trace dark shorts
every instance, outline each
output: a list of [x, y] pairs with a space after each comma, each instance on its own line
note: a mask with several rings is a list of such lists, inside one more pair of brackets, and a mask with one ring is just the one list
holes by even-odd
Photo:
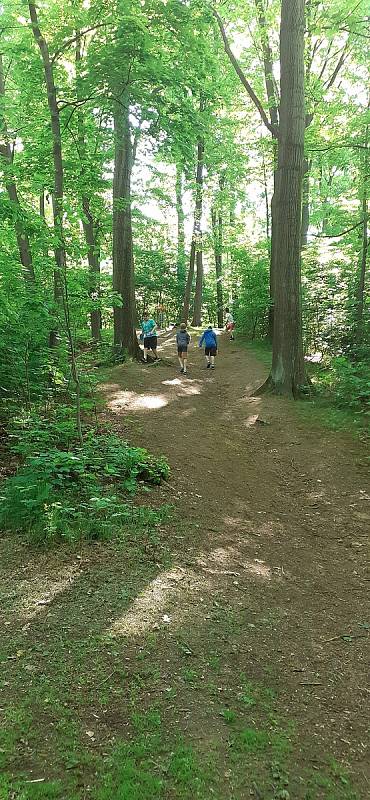
[[180, 358], [183, 354], [187, 354], [188, 352], [188, 347], [183, 346], [179, 346], [181, 347], [178, 347], [178, 355]]
[[208, 356], [216, 356], [217, 354], [217, 348], [215, 347], [205, 347], [205, 355]]
[[147, 349], [151, 350], [155, 350], [157, 349], [157, 345], [158, 337], [156, 336], [146, 336], [148, 337], [144, 337], [144, 348]]

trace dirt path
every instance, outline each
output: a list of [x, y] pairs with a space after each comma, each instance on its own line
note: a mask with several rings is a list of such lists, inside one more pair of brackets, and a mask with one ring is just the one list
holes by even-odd
[[[10, 777], [0, 781], [0, 800], [194, 800], [366, 800], [370, 793], [366, 751], [369, 698], [366, 657], [369, 637], [368, 577], [365, 572], [369, 512], [364, 449], [349, 436], [334, 434], [301, 420], [299, 405], [273, 397], [253, 398], [250, 392], [264, 380], [266, 370], [245, 348], [222, 337], [216, 371], [205, 370], [201, 353], [192, 349], [187, 378], [178, 373], [173, 336], [160, 345], [164, 361], [152, 366], [133, 364], [112, 368], [102, 389], [107, 405], [101, 413], [122, 436], [168, 458], [172, 471], [169, 483], [138, 498], [138, 502], [172, 506], [172, 516], [144, 539], [133, 536], [123, 541], [34, 552], [19, 540], [0, 539], [0, 565], [4, 624], [0, 656], [5, 671], [0, 682], [0, 704], [5, 726], [0, 734], [0, 765]], [[18, 776], [20, 793], [9, 787]]]
[[[265, 377], [265, 368], [243, 349], [223, 336], [215, 372], [205, 369], [202, 354], [194, 348], [190, 354], [188, 377], [183, 377], [166, 364], [113, 370], [111, 383], [105, 389], [109, 407], [119, 425], [127, 417], [141, 421], [134, 437], [158, 454], [165, 453], [173, 470], [169, 494], [182, 522], [195, 525], [178, 550], [177, 565], [181, 579], [181, 590], [172, 584], [159, 598], [149, 596], [144, 626], [161, 625], [165, 613], [172, 620], [167, 629], [186, 627], [186, 635], [201, 641], [215, 597], [234, 609], [235, 625], [244, 629], [227, 656], [226, 676], [247, 673], [249, 681], [264, 682], [269, 671], [279, 707], [291, 719], [308, 761], [320, 763], [330, 754], [347, 767], [359, 788], [366, 786], [365, 768], [366, 718], [370, 693], [366, 685], [369, 620], [368, 579], [365, 573], [370, 516], [364, 453], [353, 438], [310, 427], [301, 421], [295, 404], [278, 398], [249, 396]], [[189, 714], [188, 727], [208, 731], [207, 708], [197, 701], [197, 714]], [[177, 361], [172, 337], [162, 344], [162, 354]]]

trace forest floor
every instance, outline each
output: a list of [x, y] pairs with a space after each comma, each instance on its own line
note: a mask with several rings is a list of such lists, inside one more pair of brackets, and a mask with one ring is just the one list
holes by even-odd
[[137, 502], [171, 506], [168, 517], [148, 533], [133, 532], [124, 541], [33, 551], [17, 540], [0, 539], [2, 605], [4, 620], [1, 650], [0, 706], [5, 719], [0, 740], [0, 800], [54, 798], [108, 800], [212, 800], [365, 800], [369, 795], [367, 654], [370, 628], [366, 550], [370, 518], [365, 446], [349, 434], [333, 433], [301, 414], [301, 404], [270, 396], [250, 396], [265, 378], [266, 367], [246, 348], [223, 335], [215, 371], [206, 370], [200, 350], [190, 349], [188, 376], [179, 375], [173, 335], [161, 341], [162, 361], [154, 365], [130, 364], [104, 371], [102, 418], [126, 439], [167, 457], [172, 469], [169, 482], [140, 496]]

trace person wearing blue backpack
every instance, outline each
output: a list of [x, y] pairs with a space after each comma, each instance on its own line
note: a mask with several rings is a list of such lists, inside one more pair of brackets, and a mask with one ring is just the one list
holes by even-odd
[[215, 357], [218, 351], [218, 346], [217, 337], [211, 325], [206, 329], [203, 333], [199, 341], [199, 347], [201, 348], [204, 342], [206, 364], [206, 368], [215, 369]]

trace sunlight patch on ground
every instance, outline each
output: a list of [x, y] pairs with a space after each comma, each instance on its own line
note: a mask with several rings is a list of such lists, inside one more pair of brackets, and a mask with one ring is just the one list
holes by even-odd
[[201, 388], [197, 385], [184, 384], [181, 388], [181, 393], [183, 396], [187, 396], [198, 395], [201, 393]]
[[17, 585], [14, 594], [14, 605], [12, 609], [12, 613], [17, 615], [21, 619], [29, 622], [42, 612], [47, 611], [52, 602], [63, 592], [70, 587], [74, 580], [80, 573], [79, 565], [74, 565], [65, 569], [62, 574], [54, 578], [48, 576], [44, 577], [39, 576], [31, 580], [20, 581]]
[[205, 556], [201, 556], [197, 561], [203, 570], [211, 574], [230, 575], [238, 576], [244, 572], [248, 572], [259, 577], [270, 580], [272, 576], [271, 568], [266, 565], [264, 561], [257, 559], [251, 561], [243, 559], [243, 554], [237, 549], [233, 547], [218, 548]]
[[177, 621], [181, 623], [181, 616], [182, 602], [179, 611], [178, 594], [181, 593], [182, 600], [186, 596], [207, 587], [207, 580], [195, 572], [179, 567], [175, 567], [162, 573], [151, 582], [148, 586], [135, 600], [130, 609], [114, 622], [109, 631], [112, 636], [140, 635], [151, 629]]
[[162, 408], [168, 404], [168, 401], [164, 395], [160, 394], [147, 394], [139, 395], [133, 391], [123, 390], [116, 393], [113, 399], [108, 403], [108, 407], [115, 411], [123, 409], [130, 411], [155, 410]]

